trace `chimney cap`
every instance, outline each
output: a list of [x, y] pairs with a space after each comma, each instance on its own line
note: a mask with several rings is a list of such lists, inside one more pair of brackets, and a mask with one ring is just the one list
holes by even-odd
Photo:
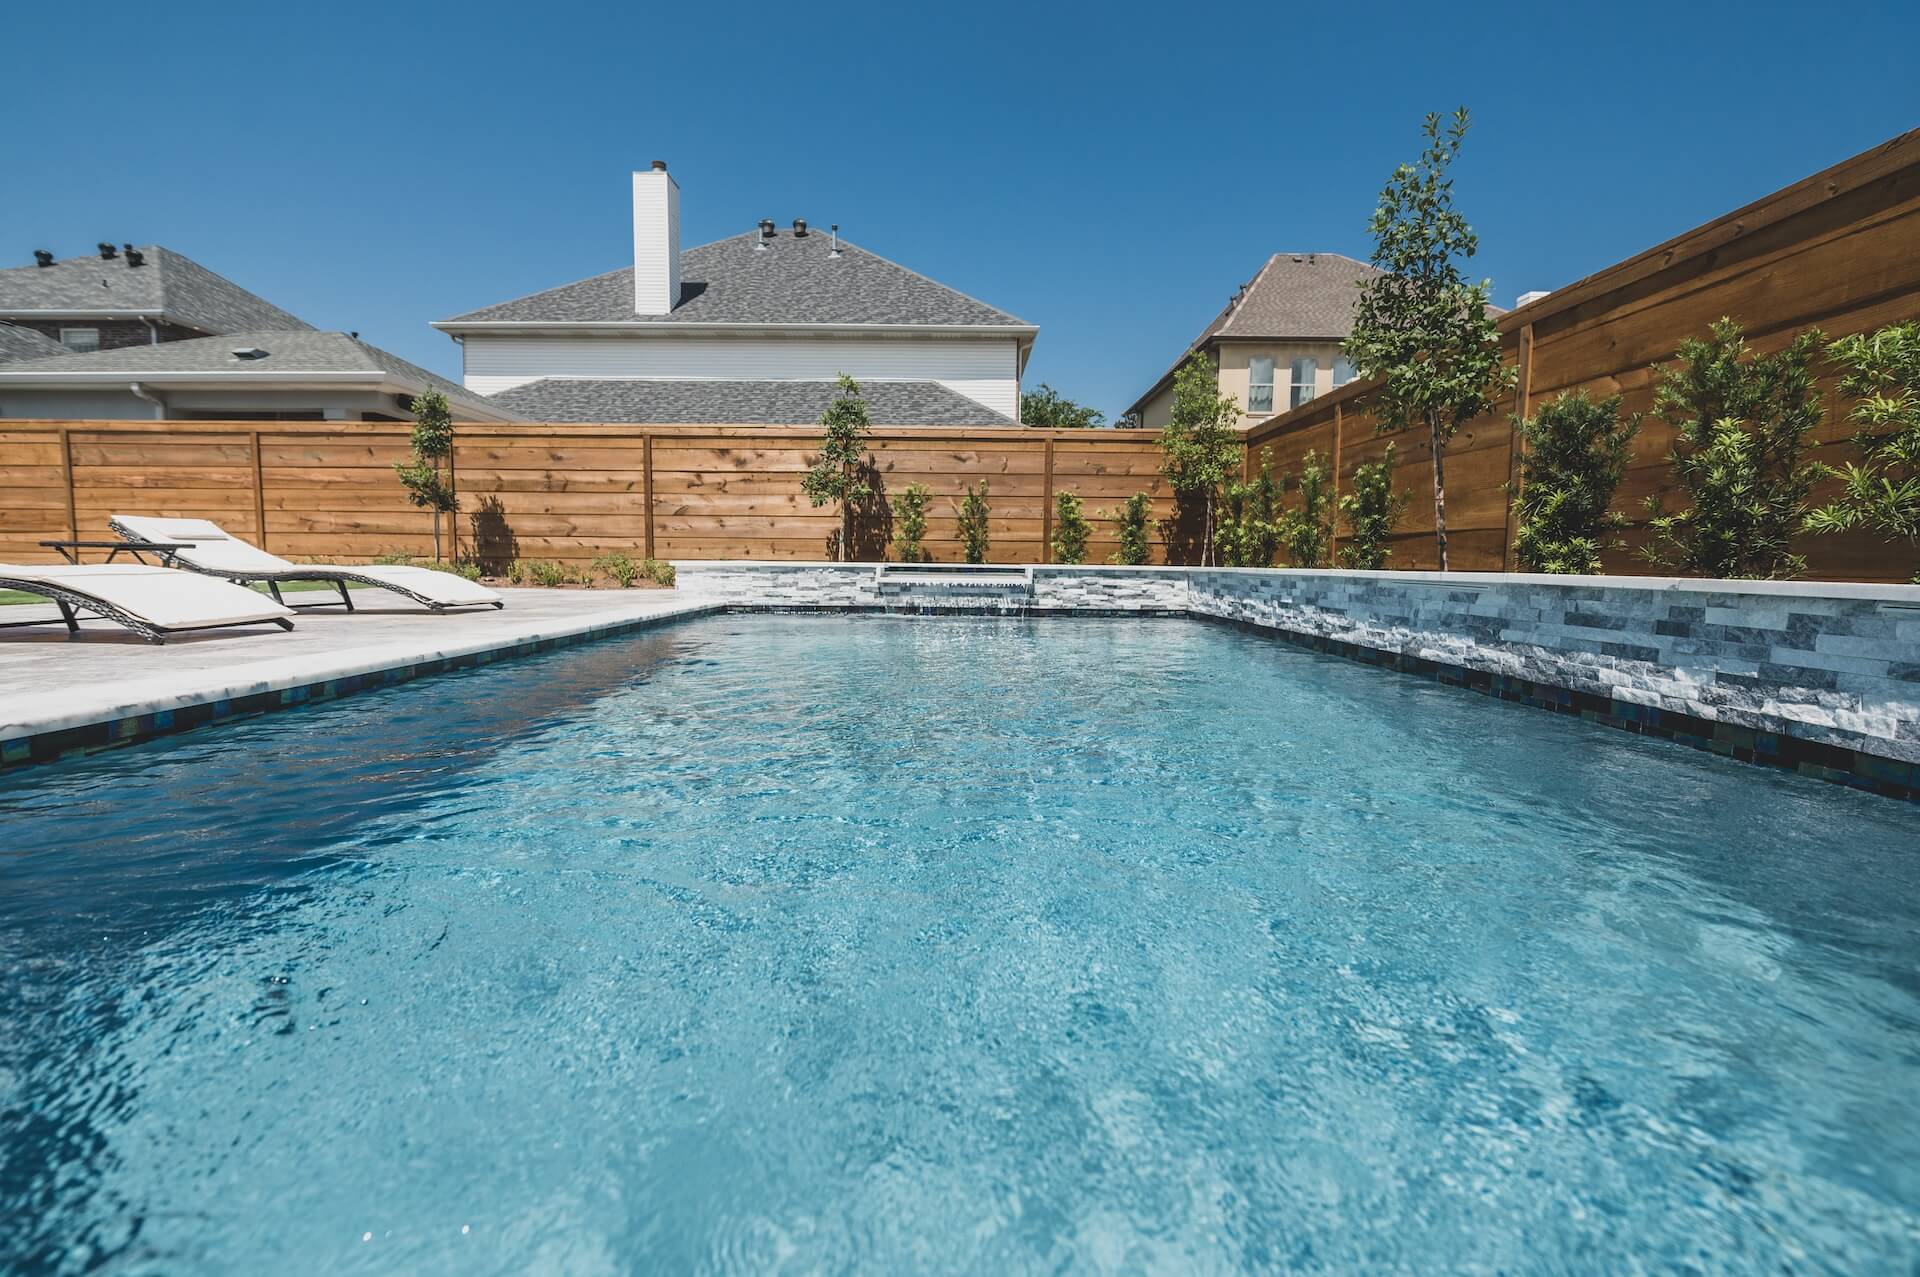
[[660, 172], [665, 173], [668, 168], [667, 161], [656, 159], [651, 162], [651, 171]]

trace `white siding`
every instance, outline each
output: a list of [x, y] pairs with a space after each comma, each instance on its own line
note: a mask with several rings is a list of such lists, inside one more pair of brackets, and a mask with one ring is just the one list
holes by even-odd
[[546, 377], [673, 380], [830, 380], [843, 372], [861, 381], [933, 381], [1015, 419], [1018, 413], [1018, 345], [1013, 338], [952, 339], [928, 338], [729, 336], [501, 336], [473, 334], [464, 339], [464, 384], [476, 393], [491, 394]]

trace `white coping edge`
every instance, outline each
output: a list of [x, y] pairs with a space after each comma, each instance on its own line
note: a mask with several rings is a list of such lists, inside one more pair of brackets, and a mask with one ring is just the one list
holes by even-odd
[[[1436, 587], [1469, 588], [1513, 586], [1631, 590], [1637, 591], [1866, 600], [1920, 607], [1920, 585], [1792, 580], [1730, 580], [1702, 578], [1474, 572], [1168, 566], [1164, 565], [1060, 564], [1007, 565], [987, 564], [991, 566], [1026, 566], [1036, 574], [1120, 574], [1165, 575], [1222, 574], [1277, 577], [1368, 579]], [[825, 569], [872, 574], [874, 562], [721, 560], [674, 560], [675, 568], [771, 573]]]
[[86, 689], [69, 688], [17, 698], [6, 707], [7, 719], [0, 723], [0, 742], [245, 696], [274, 692], [436, 660], [451, 659], [646, 622], [675, 620], [715, 612], [725, 605], [697, 597], [664, 606], [636, 603], [569, 617], [544, 619], [465, 641], [425, 647], [418, 642], [395, 641], [325, 653], [309, 653], [240, 665], [244, 681], [230, 681], [237, 670], [197, 671], [199, 682], [158, 674], [133, 682]]

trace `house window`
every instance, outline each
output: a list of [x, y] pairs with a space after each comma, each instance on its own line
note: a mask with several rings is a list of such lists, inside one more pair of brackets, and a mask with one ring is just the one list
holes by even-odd
[[99, 351], [100, 347], [100, 337], [98, 328], [68, 328], [64, 327], [59, 330], [59, 342], [71, 351], [78, 353]]
[[1318, 366], [1317, 359], [1309, 357], [1292, 360], [1292, 377], [1290, 407], [1298, 407], [1315, 398]]
[[1273, 393], [1275, 362], [1272, 357], [1254, 357], [1249, 360], [1249, 383], [1247, 409], [1248, 414], [1264, 415], [1273, 413]]
[[1355, 380], [1355, 371], [1352, 361], [1345, 357], [1339, 357], [1334, 360], [1333, 371], [1333, 385], [1337, 388]]

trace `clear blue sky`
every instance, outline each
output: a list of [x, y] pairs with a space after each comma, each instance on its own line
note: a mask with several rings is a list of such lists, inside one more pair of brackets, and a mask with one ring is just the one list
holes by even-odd
[[1467, 103], [1477, 119], [1457, 174], [1458, 198], [1483, 239], [1479, 267], [1504, 305], [1523, 289], [1556, 287], [1920, 124], [1920, 4], [1663, 3], [1370, 6], [948, 4], [531, 4], [473, 0], [455, 5], [38, 4], [13, 6], [5, 19], [8, 126], [0, 134], [0, 262], [27, 265], [34, 247], [72, 256], [103, 240], [165, 243], [322, 327], [343, 329], [455, 377], [459, 353], [428, 321], [624, 265], [630, 258], [628, 171], [665, 157], [683, 186], [684, 245], [744, 231], [762, 216], [839, 224], [852, 240], [1041, 326], [1028, 377], [1115, 414], [1154, 379], [1271, 251], [1318, 250], [1367, 256], [1365, 222], [1383, 178], [1417, 149], [1420, 114]]

